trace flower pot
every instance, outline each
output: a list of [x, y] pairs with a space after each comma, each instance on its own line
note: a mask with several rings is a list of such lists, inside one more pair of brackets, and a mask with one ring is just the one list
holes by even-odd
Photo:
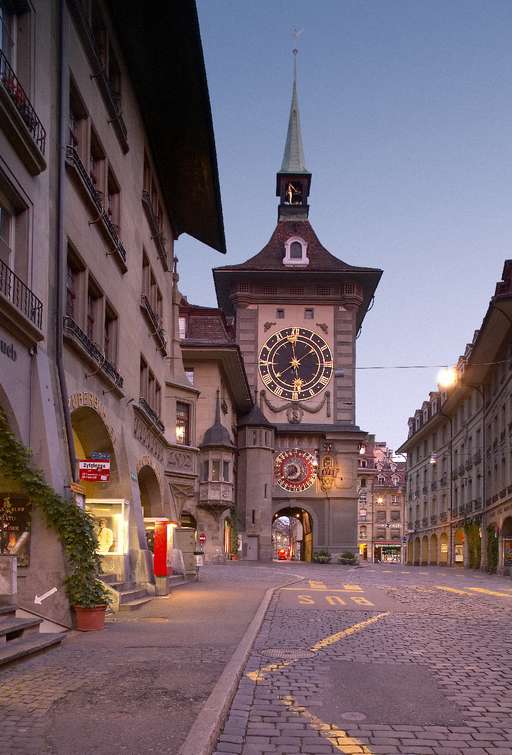
[[101, 606], [87, 607], [74, 606], [75, 616], [75, 628], [80, 631], [96, 631], [104, 629], [106, 608], [106, 605], [99, 605]]

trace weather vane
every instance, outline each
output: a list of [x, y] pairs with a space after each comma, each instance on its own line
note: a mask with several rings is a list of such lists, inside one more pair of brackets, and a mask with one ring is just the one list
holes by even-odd
[[293, 37], [295, 41], [295, 45], [292, 51], [295, 57], [298, 53], [298, 42], [299, 38], [303, 32], [305, 30], [303, 29], [299, 29], [295, 26], [292, 30], [292, 37]]

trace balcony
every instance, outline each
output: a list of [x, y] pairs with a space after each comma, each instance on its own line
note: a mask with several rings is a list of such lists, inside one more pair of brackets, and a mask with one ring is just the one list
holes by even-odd
[[43, 304], [23, 282], [4, 262], [0, 259], [0, 305], [2, 316], [7, 318], [20, 329], [33, 341], [39, 341], [43, 339], [42, 328]]
[[157, 342], [162, 356], [167, 356], [167, 342], [164, 335], [164, 331], [161, 325], [161, 318], [154, 310], [147, 295], [143, 293], [141, 296], [141, 303], [140, 305], [149, 323], [153, 330], [152, 334]]
[[431, 486], [431, 490], [436, 492], [438, 485], [437, 481], [432, 481]]
[[432, 514], [434, 515], [431, 515], [430, 520], [431, 525], [433, 525], [437, 524], [438, 518], [436, 514]]
[[163, 235], [159, 225], [158, 219], [152, 204], [150, 195], [148, 191], [142, 191], [142, 203], [144, 207], [152, 235], [152, 239], [156, 246], [160, 259], [165, 271], [169, 270], [168, 256]]
[[448, 513], [446, 512], [441, 512], [440, 517], [439, 517], [441, 522], [446, 522], [448, 519]]
[[158, 415], [152, 408], [149, 404], [143, 397], [139, 397], [139, 406], [143, 411], [144, 413], [151, 421], [161, 433], [164, 433], [165, 427], [163, 423]]
[[104, 379], [119, 393], [123, 395], [122, 390], [124, 380], [115, 367], [106, 357], [100, 348], [96, 345], [70, 316], [65, 316], [64, 321], [64, 335], [73, 347], [91, 363], [92, 367], [96, 369], [98, 376]]
[[45, 153], [46, 143], [46, 132], [24, 89], [16, 76], [3, 51], [0, 49], [0, 122], [4, 131], [27, 168], [32, 175], [37, 175], [46, 169]]
[[477, 498], [473, 500], [473, 509], [476, 511], [481, 509], [482, 507], [482, 500], [481, 498]]
[[210, 481], [206, 482], [201, 482], [199, 488], [199, 507], [219, 514], [226, 509], [233, 506], [233, 484], [228, 482], [215, 482]]
[[77, 183], [79, 188], [96, 216], [90, 223], [90, 225], [98, 223], [99, 227], [110, 246], [111, 250], [107, 255], [113, 255], [123, 274], [127, 272], [127, 256], [126, 251], [119, 237], [119, 227], [113, 223], [103, 204], [104, 198], [102, 193], [97, 190], [85, 166], [82, 161], [76, 148], [69, 144], [66, 148], [66, 165]]
[[100, 56], [96, 47], [94, 36], [85, 11], [84, 4], [81, 0], [68, 0], [68, 7], [75, 23], [91, 67], [93, 73], [91, 77], [96, 81], [109, 116], [108, 122], [112, 125], [124, 153], [128, 153], [129, 147], [127, 136], [127, 128], [120, 107], [120, 96], [112, 87]]
[[423, 517], [422, 520], [422, 525], [423, 527], [427, 527], [429, 522], [428, 519], [428, 517]]

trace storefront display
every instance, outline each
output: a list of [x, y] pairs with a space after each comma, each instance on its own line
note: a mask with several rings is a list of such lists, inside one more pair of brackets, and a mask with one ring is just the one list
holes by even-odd
[[31, 505], [27, 497], [14, 494], [2, 493], [0, 497], [0, 554], [13, 555], [17, 557], [17, 564], [18, 568], [28, 567], [30, 562]]
[[86, 509], [93, 517], [95, 521], [96, 533], [98, 540], [98, 547], [97, 552], [101, 555], [122, 555], [127, 553], [128, 549], [128, 503], [123, 499], [86, 499]]
[[508, 538], [503, 538], [504, 558], [504, 564], [507, 566], [512, 566], [512, 538], [506, 537]]
[[463, 565], [464, 559], [464, 545], [462, 544], [455, 544], [454, 550], [455, 552], [455, 559], [454, 559], [456, 564]]

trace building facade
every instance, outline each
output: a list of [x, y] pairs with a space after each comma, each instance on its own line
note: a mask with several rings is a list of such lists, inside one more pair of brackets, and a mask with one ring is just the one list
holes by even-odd
[[400, 563], [404, 562], [405, 504], [405, 462], [395, 459], [392, 451], [385, 442], [375, 441], [375, 436], [369, 435], [360, 453], [359, 462], [358, 530], [360, 558], [372, 562], [381, 562]]
[[[0, 107], [0, 405], [14, 434], [29, 448], [49, 483], [71, 503], [85, 506], [96, 519], [103, 570], [116, 583], [149, 589], [153, 582], [151, 544], [155, 521], [168, 521], [170, 529], [187, 528], [198, 491], [199, 450], [194, 433], [198, 392], [184, 374], [178, 328], [179, 300], [173, 243], [184, 231], [224, 253], [225, 245], [211, 116], [195, 2], [168, 4], [156, 14], [147, 6], [97, 0], [19, 1], [1, 4]], [[30, 509], [30, 502], [6, 475], [0, 482], [1, 499], [16, 497], [24, 545], [18, 549], [19, 600], [28, 606], [50, 583], [61, 585], [65, 570], [58, 541]], [[49, 617], [67, 623], [70, 615], [61, 589], [43, 608]], [[152, 65], [156, 54], [162, 65]]]
[[[282, 166], [277, 174], [276, 191], [279, 201], [277, 225], [264, 249], [245, 262], [213, 270], [219, 306], [234, 322], [236, 340], [240, 348], [252, 394], [257, 397], [259, 427], [242, 432], [247, 453], [252, 444], [260, 449], [259, 469], [268, 464], [267, 474], [252, 479], [249, 467], [245, 488], [241, 490], [239, 516], [243, 558], [270, 559], [273, 554], [271, 524], [276, 515], [296, 517], [302, 525], [301, 558], [310, 559], [314, 549], [326, 549], [333, 553], [357, 550], [357, 497], [359, 448], [367, 436], [355, 423], [355, 386], [356, 340], [381, 275], [381, 270], [348, 265], [323, 247], [308, 219], [311, 175], [305, 165], [296, 84], [294, 79], [288, 130]], [[272, 431], [268, 424], [275, 428], [275, 449], [272, 444]]]
[[409, 419], [409, 436], [399, 450], [407, 453], [407, 482], [408, 562], [421, 565], [436, 564], [482, 568], [509, 574], [512, 566], [512, 455], [511, 437], [512, 421], [512, 331], [510, 315], [512, 311], [512, 262], [506, 260], [501, 281], [497, 285], [481, 326], [456, 364], [453, 386], [430, 393], [428, 400]]

